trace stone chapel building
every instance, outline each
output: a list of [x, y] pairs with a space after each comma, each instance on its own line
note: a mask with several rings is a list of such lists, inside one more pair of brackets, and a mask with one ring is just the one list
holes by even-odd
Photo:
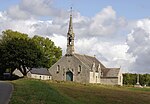
[[52, 80], [65, 81], [72, 81], [82, 83], [96, 83], [105, 84], [118, 85], [122, 85], [122, 78], [123, 80], [122, 74], [120, 70], [120, 68], [106, 68], [99, 60], [92, 56], [77, 54], [79, 53], [75, 53], [74, 46], [74, 38], [75, 36], [73, 30], [72, 17], [72, 13], [70, 16], [69, 27], [67, 35], [67, 47], [66, 54], [52, 66], [49, 70], [49, 71], [52, 76]]

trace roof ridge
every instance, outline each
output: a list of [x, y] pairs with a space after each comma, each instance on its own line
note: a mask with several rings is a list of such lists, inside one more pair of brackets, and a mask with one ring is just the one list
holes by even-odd
[[88, 55], [84, 54], [81, 54], [75, 53], [76, 55], [87, 56], [95, 58], [96, 57]]
[[84, 56], [86, 56], [94, 58], [96, 57], [92, 56], [84, 54]]
[[121, 69], [119, 68], [108, 68], [107, 66], [107, 69]]

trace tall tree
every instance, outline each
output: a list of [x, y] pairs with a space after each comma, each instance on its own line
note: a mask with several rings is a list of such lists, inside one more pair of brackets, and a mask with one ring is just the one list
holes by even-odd
[[33, 38], [29, 38], [27, 34], [24, 34], [16, 31], [8, 30], [7, 30], [2, 32], [2, 37], [0, 40], [0, 72], [2, 73], [7, 69], [11, 69], [11, 73], [12, 72], [16, 69], [19, 69], [25, 77], [27, 73], [27, 72], [33, 68], [34, 67], [46, 67], [48, 68], [54, 64], [62, 55], [62, 51], [60, 47], [56, 47], [54, 43], [50, 39], [41, 37], [39, 36], [34, 36]]
[[60, 47], [55, 46], [54, 42], [49, 39], [50, 38], [45, 38], [38, 36], [34, 36], [32, 39], [42, 51], [44, 53], [43, 62], [43, 66], [49, 68], [50, 67], [60, 59], [62, 55], [62, 51]]
[[16, 68], [20, 70], [25, 77], [28, 71], [29, 70], [34, 67], [39, 67], [41, 66], [41, 62], [40, 61], [44, 56], [44, 55], [41, 50], [37, 46], [26, 34], [21, 34], [23, 33], [15, 32], [10, 30], [6, 30], [8, 31], [3, 32], [3, 36], [1, 42], [1, 46], [0, 50], [1, 54], [0, 57], [3, 70], [4, 69], [10, 68], [12, 73]]
[[36, 36], [32, 38], [29, 38], [27, 34], [25, 34], [18, 32], [10, 30], [7, 30], [3, 32], [3, 35], [1, 39], [0, 40], [0, 66], [1, 72], [2, 72], [6, 71], [4, 70], [10, 68], [12, 73], [16, 68], [20, 70], [25, 77], [27, 73], [27, 72], [33, 68], [34, 67], [48, 67], [48, 68], [58, 60], [61, 56], [61, 52], [62, 52], [60, 48], [55, 46], [53, 42], [47, 38], [45, 39], [46, 38]]

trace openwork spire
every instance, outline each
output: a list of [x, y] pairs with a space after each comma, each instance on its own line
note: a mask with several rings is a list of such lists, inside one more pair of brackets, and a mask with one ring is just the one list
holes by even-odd
[[71, 9], [70, 12], [70, 16], [69, 27], [68, 32], [69, 34], [73, 34], [73, 29], [72, 16], [72, 7], [69, 9]]

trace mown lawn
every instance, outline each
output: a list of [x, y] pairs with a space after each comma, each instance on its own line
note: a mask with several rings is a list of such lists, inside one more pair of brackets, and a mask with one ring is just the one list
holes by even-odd
[[44, 81], [29, 79], [19, 79], [21, 80], [12, 81], [12, 82], [14, 85], [14, 91], [11, 99], [10, 104], [150, 104], [150, 89], [146, 88], [141, 89], [139, 88], [135, 88], [129, 87], [131, 88], [126, 87], [108, 86], [101, 85], [83, 84], [74, 83], [66, 82], [58, 82]]
[[62, 96], [58, 91], [53, 88], [48, 84], [44, 82], [39, 80], [27, 79], [19, 79], [21, 80], [17, 80], [12, 82], [14, 86], [14, 89], [10, 103], [11, 104], [75, 104], [74, 101], [66, 96]]

